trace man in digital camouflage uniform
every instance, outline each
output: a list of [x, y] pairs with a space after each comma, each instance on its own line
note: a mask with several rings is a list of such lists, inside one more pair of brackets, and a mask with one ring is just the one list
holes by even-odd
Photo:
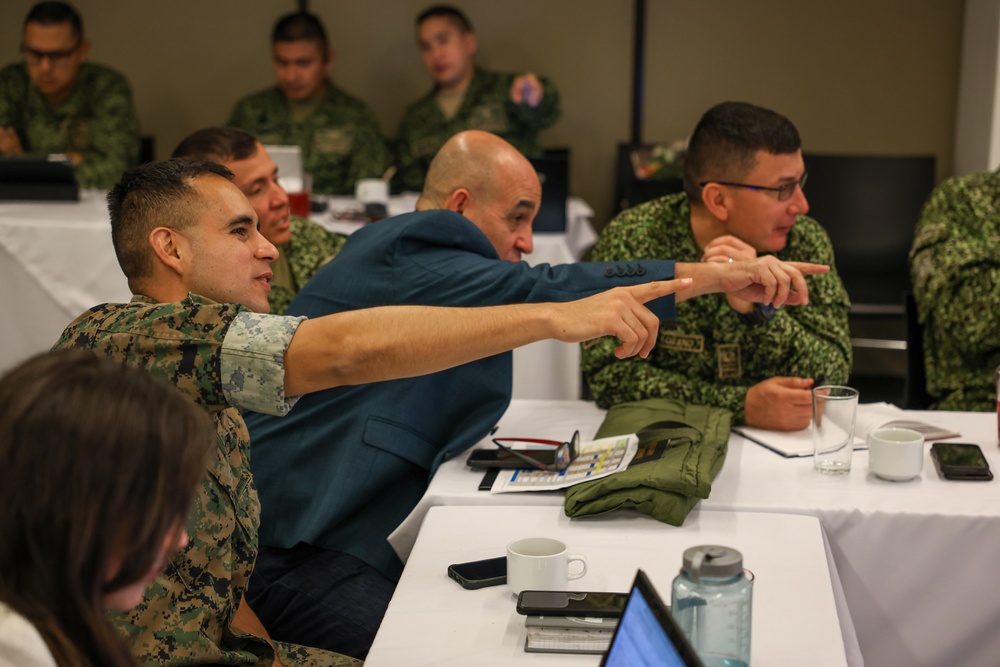
[[376, 118], [365, 104], [336, 87], [327, 76], [334, 62], [335, 53], [329, 46], [325, 30], [317, 17], [307, 13], [292, 13], [279, 18], [272, 33], [272, 48], [277, 85], [244, 98], [235, 105], [227, 124], [251, 132], [262, 144], [297, 145], [302, 148], [305, 170], [313, 177], [313, 191], [328, 194], [353, 194], [356, 181], [365, 178], [380, 178], [392, 163], [390, 150]]
[[995, 409], [997, 397], [994, 375], [1000, 360], [1000, 291], [1000, 174], [991, 172], [954, 177], [940, 184], [929, 197], [916, 228], [910, 258], [914, 297], [924, 329], [924, 356], [928, 393], [933, 401], [931, 408], [949, 410], [990, 411]]
[[290, 215], [288, 195], [278, 182], [278, 169], [265, 148], [248, 133], [234, 128], [207, 128], [196, 132], [183, 139], [174, 151], [173, 157], [213, 161], [227, 167], [234, 175], [233, 182], [249, 200], [257, 215], [261, 234], [279, 249], [279, 257], [270, 265], [273, 275], [268, 299], [271, 314], [283, 314], [296, 293], [317, 270], [337, 253], [346, 240], [346, 236], [328, 231], [318, 224], [306, 219]]
[[478, 67], [475, 61], [477, 38], [468, 19], [459, 9], [439, 4], [426, 10], [416, 20], [418, 46], [425, 65], [436, 84], [428, 94], [411, 105], [404, 114], [396, 139], [396, 163], [398, 171], [393, 184], [400, 190], [421, 191], [432, 158], [449, 138], [460, 131], [471, 129], [486, 131], [500, 136], [528, 157], [537, 157], [542, 151], [537, 139], [537, 132], [555, 123], [561, 112], [559, 93], [553, 83], [532, 73], [519, 74], [494, 72]]
[[[640, 364], [612, 358], [610, 341], [595, 341], [583, 346], [582, 367], [600, 407], [651, 397], [669, 397], [730, 410], [737, 422], [774, 430], [797, 430], [807, 427], [811, 418], [811, 388], [815, 377], [824, 376], [829, 383], [846, 383], [852, 363], [848, 326], [849, 297], [834, 268], [828, 274], [808, 277], [810, 302], [807, 307], [779, 310], [720, 294], [678, 304], [676, 329], [661, 330], [656, 351]], [[823, 228], [807, 216], [808, 204], [801, 187], [806, 180], [798, 132], [787, 119], [769, 110], [743, 103], [723, 103], [709, 110], [695, 128], [684, 162], [684, 193], [663, 197], [622, 212], [607, 226], [593, 252], [593, 261], [632, 260], [672, 257], [679, 261], [732, 262], [770, 253], [785, 261], [806, 261], [834, 265], [833, 249]]]
[[31, 9], [24, 23], [21, 50], [24, 61], [0, 69], [0, 155], [26, 155], [43, 156], [56, 153], [66, 154], [75, 167], [77, 181], [81, 187], [106, 189], [112, 186], [125, 170], [137, 162], [139, 147], [139, 126], [129, 85], [122, 75], [107, 67], [87, 62], [90, 45], [84, 37], [81, 17], [71, 6], [60, 2], [42, 2]]
[[190, 541], [147, 589], [144, 600], [134, 611], [115, 619], [141, 665], [221, 664], [272, 665], [277, 655], [285, 665], [352, 665], [354, 660], [314, 649], [272, 643], [242, 596], [256, 559], [260, 507], [249, 466], [249, 436], [240, 409], [277, 414], [287, 413], [299, 395], [345, 384], [357, 384], [428, 373], [501, 353], [520, 345], [552, 337], [571, 343], [606, 334], [623, 339], [621, 354], [645, 354], [655, 339], [657, 320], [641, 303], [672, 292], [677, 282], [667, 281], [614, 289], [574, 302], [457, 309], [415, 306], [372, 308], [311, 319], [268, 315], [269, 265], [278, 252], [259, 232], [255, 212], [225, 167], [211, 162], [172, 160], [147, 164], [125, 174], [109, 195], [113, 244], [134, 296], [130, 303], [97, 305], [69, 325], [55, 347], [83, 347], [145, 369], [174, 385], [213, 416], [219, 439], [187, 527]]

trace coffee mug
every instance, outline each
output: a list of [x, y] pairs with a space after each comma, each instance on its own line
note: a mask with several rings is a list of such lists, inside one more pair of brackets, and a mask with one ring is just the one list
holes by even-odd
[[362, 204], [380, 204], [387, 205], [389, 201], [389, 196], [388, 183], [380, 179], [374, 178], [357, 180], [355, 187], [355, 198]]
[[[507, 582], [509, 590], [516, 596], [523, 590], [566, 590], [567, 581], [583, 578], [587, 571], [587, 564], [584, 556], [577, 554], [567, 554], [567, 545], [556, 539], [537, 537], [516, 540], [507, 545]], [[569, 565], [575, 561], [581, 566], [577, 572], [569, 572]]]
[[869, 468], [878, 477], [892, 481], [902, 481], [911, 479], [921, 474], [924, 460], [924, 436], [917, 431], [903, 428], [881, 428], [873, 431], [868, 435], [869, 459]]

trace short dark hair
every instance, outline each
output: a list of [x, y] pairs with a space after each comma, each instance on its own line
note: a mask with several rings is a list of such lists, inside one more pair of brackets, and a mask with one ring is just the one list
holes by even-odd
[[724, 102], [713, 107], [704, 114], [693, 132], [684, 159], [684, 189], [691, 203], [700, 202], [701, 188], [698, 184], [710, 180], [724, 180], [735, 181], [745, 176], [754, 167], [757, 151], [764, 151], [777, 155], [793, 153], [801, 149], [801, 141], [795, 126], [785, 117], [773, 111], [744, 102]]
[[24, 22], [25, 27], [29, 22], [39, 23], [46, 26], [69, 23], [74, 36], [81, 41], [83, 37], [83, 24], [80, 15], [72, 5], [62, 2], [48, 1], [38, 3], [31, 8]]
[[306, 12], [293, 12], [279, 18], [274, 27], [272, 34], [272, 43], [281, 42], [314, 41], [320, 44], [324, 53], [329, 49], [329, 45], [326, 32], [320, 20], [316, 15]]
[[111, 667], [135, 665], [124, 642], [110, 622], [101, 602], [102, 596], [141, 581], [155, 565], [165, 540], [186, 522], [194, 495], [204, 478], [207, 456], [215, 441], [215, 429], [206, 413], [174, 387], [142, 370], [117, 363], [88, 350], [59, 350], [32, 357], [0, 378], [0, 562], [0, 600], [31, 620], [59, 665], [101, 665]]
[[152, 251], [148, 238], [151, 231], [157, 227], [168, 227], [172, 229], [183, 229], [193, 222], [197, 193], [190, 183], [193, 179], [213, 175], [232, 180], [233, 173], [221, 164], [204, 160], [170, 159], [165, 161], [151, 162], [127, 171], [107, 195], [113, 244], [119, 264], [134, 292], [138, 288], [138, 282], [149, 276], [153, 266]]
[[239, 161], [252, 157], [256, 154], [258, 141], [253, 135], [242, 130], [230, 127], [212, 127], [199, 130], [189, 135], [180, 142], [173, 152], [172, 157], [190, 160], [205, 160], [219, 163]]
[[416, 26], [419, 28], [425, 20], [432, 18], [445, 18], [452, 21], [462, 32], [474, 32], [471, 22], [463, 12], [454, 6], [441, 4], [429, 7], [419, 14], [416, 20]]

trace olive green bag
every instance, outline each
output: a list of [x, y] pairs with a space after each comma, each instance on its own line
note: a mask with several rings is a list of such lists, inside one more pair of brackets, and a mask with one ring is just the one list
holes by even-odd
[[595, 438], [635, 433], [640, 437], [639, 453], [627, 469], [603, 478], [578, 484], [566, 489], [565, 514], [571, 517], [595, 515], [630, 506], [668, 524], [680, 526], [698, 501], [709, 496], [712, 482], [722, 467], [726, 455], [731, 423], [731, 413], [723, 409], [689, 404], [670, 399], [648, 399], [614, 406], [608, 413]]

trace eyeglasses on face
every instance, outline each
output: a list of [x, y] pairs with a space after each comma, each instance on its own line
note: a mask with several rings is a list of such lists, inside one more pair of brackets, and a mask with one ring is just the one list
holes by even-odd
[[739, 187], [759, 191], [776, 192], [778, 201], [782, 202], [789, 200], [795, 191], [796, 186], [803, 190], [807, 180], [808, 173], [803, 173], [802, 177], [797, 181], [787, 183], [778, 187], [772, 187], [732, 182], [710, 180], [701, 182], [698, 185], [703, 188], [710, 183], [733, 187]]
[[68, 49], [48, 51], [40, 51], [21, 44], [20, 51], [26, 63], [33, 66], [41, 64], [43, 60], [48, 59], [54, 65], [58, 65], [66, 61], [76, 53], [79, 48], [80, 44], [79, 42], [72, 47]]

